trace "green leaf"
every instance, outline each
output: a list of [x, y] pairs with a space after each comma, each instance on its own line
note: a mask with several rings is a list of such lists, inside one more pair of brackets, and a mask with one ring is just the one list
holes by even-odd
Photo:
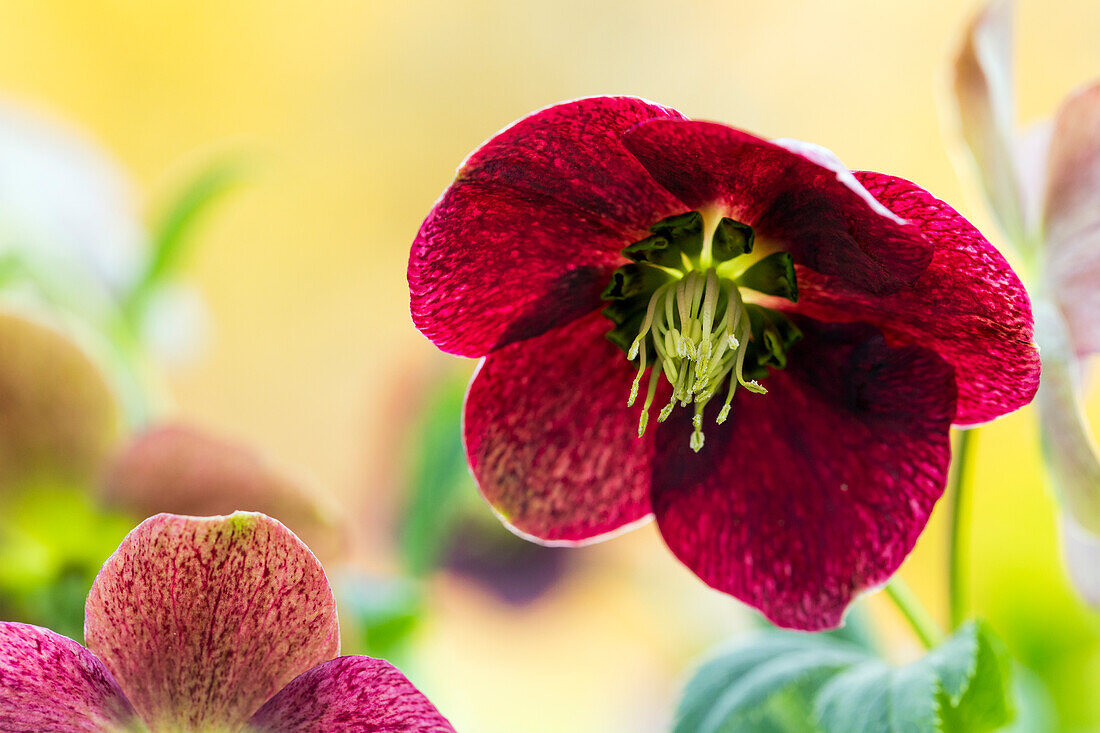
[[965, 625], [921, 660], [902, 666], [889, 665], [869, 649], [834, 636], [774, 631], [761, 633], [734, 645], [701, 667], [689, 683], [677, 714], [675, 733], [726, 733], [730, 731], [820, 731], [824, 733], [903, 733], [933, 731], [944, 733], [979, 733], [996, 729], [1010, 722], [1010, 661], [1001, 643], [981, 621]]
[[461, 438], [462, 408], [467, 380], [461, 375], [454, 375], [441, 382], [433, 392], [415, 430], [409, 473], [410, 481], [408, 492], [411, 498], [402, 526], [401, 543], [407, 571], [414, 576], [421, 577], [436, 568], [461, 504], [463, 490], [472, 486]]
[[415, 581], [398, 577], [373, 577], [354, 570], [337, 575], [333, 582], [342, 620], [342, 649], [344, 654], [364, 654], [396, 662], [406, 654], [409, 642], [419, 625], [423, 609], [423, 591]]
[[746, 719], [761, 718], [763, 709], [772, 697], [827, 676], [865, 658], [867, 653], [856, 645], [822, 636], [811, 636], [780, 632], [762, 632], [738, 643], [703, 666], [690, 682], [677, 712], [674, 733], [713, 733], [743, 729]]
[[2, 620], [21, 621], [47, 627], [75, 639], [82, 639], [85, 597], [98, 571], [135, 523], [131, 518], [97, 508], [87, 486], [49, 484], [37, 485], [6, 502], [0, 511], [0, 607]]
[[178, 267], [188, 240], [200, 218], [217, 199], [246, 179], [251, 172], [253, 166], [238, 155], [216, 160], [205, 168], [183, 188], [154, 226], [150, 251], [142, 274], [126, 298], [124, 308], [132, 317], [139, 314], [150, 296]]

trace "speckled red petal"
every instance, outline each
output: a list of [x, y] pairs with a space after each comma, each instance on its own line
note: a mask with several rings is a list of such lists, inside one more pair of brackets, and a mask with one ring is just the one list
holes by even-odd
[[861, 172], [856, 175], [877, 199], [901, 216], [917, 224], [936, 248], [932, 263], [924, 274], [911, 286], [888, 295], [876, 295], [853, 286], [839, 277], [828, 277], [801, 267], [798, 272], [800, 299], [796, 310], [823, 321], [864, 321], [878, 325], [891, 343], [920, 345], [936, 351], [954, 367], [958, 389], [957, 425], [970, 425], [989, 421], [1029, 403], [1037, 390], [1040, 371], [1039, 355], [1033, 340], [1033, 319], [1029, 298], [1024, 287], [1005, 259], [970, 223], [947, 205], [910, 181], [882, 174]]
[[74, 641], [45, 629], [24, 624], [0, 622], [0, 729], [6, 733], [104, 733], [123, 730], [135, 730], [138, 722], [133, 709], [115, 680], [101, 661]]
[[246, 726], [246, 731], [257, 733], [347, 733], [363, 731], [374, 733], [454, 733], [453, 727], [421, 692], [397, 669], [385, 661], [363, 656], [346, 656], [319, 665], [296, 678], [262, 707]]
[[471, 154], [458, 170], [456, 182], [478, 182], [551, 199], [622, 228], [646, 227], [667, 215], [679, 212], [680, 202], [655, 183], [640, 164], [623, 146], [622, 135], [638, 124], [652, 120], [685, 119], [675, 110], [634, 97], [607, 96], [585, 98], [558, 104], [530, 114], [501, 131]]
[[261, 705], [294, 677], [339, 653], [339, 637], [335, 601], [320, 563], [287, 528], [265, 515], [238, 512], [227, 517], [196, 518], [164, 514], [149, 518], [130, 533], [96, 578], [87, 600], [85, 634], [88, 646], [104, 661], [144, 720], [154, 729], [233, 730], [242, 725]]
[[503, 130], [471, 154], [423, 224], [413, 244], [408, 270], [413, 319], [418, 328], [442, 350], [465, 356], [481, 356], [514, 341], [531, 338], [600, 306], [598, 296], [620, 258], [620, 249], [646, 234], [647, 227], [664, 217], [684, 211], [684, 206], [656, 183], [620, 142], [621, 133], [642, 121], [680, 116], [673, 111], [633, 97], [598, 97], [569, 102], [536, 112]]
[[601, 307], [600, 294], [623, 259], [619, 253], [633, 239], [554, 201], [480, 184], [461, 184], [447, 191], [424, 223], [415, 242], [408, 270], [413, 321], [423, 334], [444, 351], [477, 358], [509, 343], [534, 337]]
[[659, 120], [639, 125], [626, 135], [623, 143], [639, 159], [653, 177], [692, 209], [703, 210], [718, 207], [722, 214], [755, 227], [757, 238], [791, 252], [796, 262], [823, 273], [841, 277], [869, 290], [886, 293], [916, 279], [931, 260], [932, 246], [914, 226], [899, 221], [869, 198], [849, 172], [825, 149], [794, 141], [778, 144], [722, 124], [708, 122]]
[[653, 431], [637, 438], [638, 409], [625, 406], [635, 372], [621, 351], [604, 338], [612, 324], [598, 312], [538, 338], [504, 348], [486, 358], [471, 383], [466, 400], [464, 430], [468, 459], [484, 497], [511, 527], [537, 540], [574, 543], [598, 537], [649, 516], [649, 470]]
[[740, 598], [780, 626], [811, 631], [836, 627], [856, 593], [887, 581], [911, 550], [945, 484], [950, 456], [949, 431], [955, 396], [951, 367], [933, 352], [919, 347], [889, 348], [878, 331], [865, 324], [822, 324], [799, 318], [805, 338], [791, 350], [789, 366], [766, 377], [767, 395], [739, 392], [727, 423], [714, 426], [715, 406], [705, 412], [706, 443], [698, 455], [689, 449], [690, 413], [681, 410], [660, 427], [653, 476], [653, 506], [659, 529], [674, 554], [711, 586]]

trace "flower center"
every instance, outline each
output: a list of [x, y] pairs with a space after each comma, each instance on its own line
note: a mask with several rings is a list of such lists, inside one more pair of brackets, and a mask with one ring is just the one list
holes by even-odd
[[702, 426], [704, 408], [726, 385], [724, 403], [715, 420], [719, 425], [728, 418], [734, 396], [739, 386], [762, 395], [768, 391], [757, 381], [767, 375], [769, 367], [784, 368], [789, 348], [802, 336], [799, 330], [782, 312], [745, 300], [742, 288], [797, 301], [797, 287], [792, 260], [786, 251], [753, 258], [754, 233], [751, 227], [728, 218], [707, 220], [700, 212], [689, 212], [660, 221], [651, 228], [652, 235], [623, 249], [623, 255], [634, 261], [617, 269], [602, 296], [610, 304], [602, 311], [616, 326], [607, 336], [639, 367], [627, 400], [630, 407], [636, 402], [647, 368], [650, 374], [639, 420], [639, 437], [644, 434], [661, 376], [672, 386], [671, 400], [658, 412], [657, 422], [664, 422], [677, 406], [694, 405], [693, 429], [689, 442], [692, 449], [699, 452], [705, 442]]

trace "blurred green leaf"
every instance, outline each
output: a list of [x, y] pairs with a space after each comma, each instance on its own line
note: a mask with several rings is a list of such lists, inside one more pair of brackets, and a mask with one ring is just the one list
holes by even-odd
[[183, 189], [153, 226], [150, 250], [143, 273], [125, 299], [124, 311], [136, 322], [151, 293], [171, 276], [180, 263], [187, 242], [201, 216], [224, 194], [241, 183], [252, 171], [253, 165], [238, 154], [216, 160], [203, 169]]
[[1003, 729], [1003, 733], [1054, 733], [1060, 729], [1054, 703], [1048, 690], [1039, 676], [1022, 665], [1018, 664], [1014, 667], [1012, 677], [1013, 699], [1016, 703], [1016, 717], [1011, 725]]
[[675, 733], [726, 733], [734, 731], [822, 731], [826, 733], [902, 733], [932, 731], [977, 733], [994, 730], [1008, 723], [1012, 717], [1009, 702], [1010, 661], [1002, 645], [983, 622], [972, 622], [960, 628], [956, 633], [917, 662], [902, 666], [889, 665], [866, 648], [836, 637], [779, 631], [764, 632], [737, 643], [702, 666], [689, 683], [677, 714]]
[[409, 473], [410, 479], [409, 493], [411, 497], [402, 530], [401, 545], [408, 572], [415, 576], [422, 576], [437, 568], [461, 503], [461, 490], [472, 484], [467, 468], [461, 435], [461, 419], [466, 380], [461, 374], [446, 379], [431, 396], [415, 430]]
[[85, 596], [104, 561], [111, 555], [134, 524], [129, 518], [97, 509], [84, 488], [42, 486], [22, 492], [5, 505], [0, 515], [0, 605], [7, 615], [3, 620], [14, 620], [45, 626], [77, 640], [82, 639]]
[[423, 607], [421, 590], [414, 582], [401, 578], [381, 578], [355, 573], [347, 573], [336, 578], [335, 587], [343, 630], [342, 646], [344, 654], [364, 654], [393, 661], [399, 660], [405, 652], [409, 639], [418, 626]]

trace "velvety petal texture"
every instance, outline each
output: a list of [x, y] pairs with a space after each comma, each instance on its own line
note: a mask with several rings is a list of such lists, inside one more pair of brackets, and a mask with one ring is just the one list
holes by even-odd
[[652, 176], [692, 210], [718, 209], [721, 214], [752, 226], [761, 244], [790, 251], [795, 261], [824, 274], [842, 278], [866, 290], [888, 293], [917, 278], [932, 258], [932, 244], [917, 229], [876, 204], [857, 181], [826, 149], [804, 144], [770, 142], [723, 124], [683, 120], [658, 120], [637, 126], [624, 137], [625, 146], [641, 161]]
[[1046, 283], [1064, 311], [1077, 354], [1085, 355], [1100, 352], [1100, 209], [1100, 84], [1095, 84], [1078, 92], [1065, 101], [1056, 115], [1050, 141], [1044, 218], [1045, 248], [1043, 255]]
[[454, 733], [454, 729], [424, 695], [397, 669], [385, 661], [362, 656], [346, 656], [324, 663], [300, 675], [261, 708], [246, 726], [246, 730], [255, 733], [338, 733], [354, 731], [376, 733]]
[[195, 516], [224, 515], [239, 510], [261, 512], [282, 522], [299, 537], [321, 558], [332, 558], [340, 553], [344, 527], [336, 519], [337, 510], [319, 493], [292, 479], [258, 452], [249, 447], [220, 438], [188, 425], [171, 423], [152, 428], [138, 436], [115, 458], [103, 483], [101, 496], [104, 503], [143, 518], [162, 512]]
[[689, 449], [690, 413], [682, 409], [660, 426], [653, 472], [653, 507], [662, 536], [676, 556], [710, 585], [754, 606], [778, 626], [817, 631], [838, 626], [848, 605], [858, 592], [886, 582], [911, 550], [945, 484], [950, 456], [949, 429], [956, 405], [952, 367], [927, 348], [889, 346], [875, 328], [862, 324], [824, 324], [798, 319], [805, 336], [787, 367], [768, 376], [766, 396], [740, 390], [727, 423], [714, 427], [714, 404], [705, 412], [706, 442], [698, 455]]
[[45, 629], [24, 624], [0, 622], [0, 731], [7, 733], [113, 733], [141, 730], [140, 722], [116, 681], [100, 660], [76, 642]]
[[617, 348], [603, 337], [612, 325], [598, 311], [566, 327], [497, 351], [483, 361], [470, 386], [465, 405], [464, 435], [468, 459], [484, 497], [513, 529], [536, 540], [573, 544], [609, 533], [649, 516], [649, 471], [654, 431], [637, 438], [638, 406], [628, 408], [626, 403], [636, 371]]
[[856, 287], [842, 278], [826, 276], [802, 267], [798, 271], [800, 299], [796, 310], [824, 321], [864, 321], [879, 327], [891, 343], [920, 345], [934, 350], [954, 366], [958, 388], [957, 425], [970, 425], [989, 421], [1031, 402], [1038, 387], [1040, 371], [1039, 353], [1034, 342], [1034, 325], [1028, 293], [1005, 259], [970, 223], [946, 204], [911, 182], [883, 174], [860, 172], [856, 176], [883, 205], [915, 224], [936, 247], [930, 266], [913, 284], [883, 296]]
[[1012, 0], [994, 0], [983, 7], [967, 27], [952, 70], [952, 80], [960, 131], [974, 159], [984, 190], [999, 224], [1013, 243], [1022, 244], [1026, 233], [1025, 210], [1015, 151], [1015, 107], [1012, 56]]
[[294, 677], [339, 653], [339, 637], [335, 601], [322, 568], [312, 553], [285, 526], [263, 515], [239, 512], [227, 517], [183, 517], [163, 514], [150, 518], [130, 533], [96, 578], [87, 601], [85, 634], [88, 647], [103, 660], [144, 720], [153, 728], [234, 730], [240, 727], [260, 706]]
[[[437, 346], [452, 353], [484, 357], [466, 396], [464, 433], [468, 460], [485, 498], [516, 533], [547, 544], [581, 544], [629, 527], [653, 514], [670, 549], [707, 583], [756, 607], [777, 624], [807, 630], [835, 627], [855, 594], [885, 582], [910, 552], [947, 480], [950, 425], [975, 425], [1014, 410], [1034, 397], [1040, 370], [1028, 297], [1014, 272], [986, 239], [950, 207], [908, 181], [870, 173], [853, 173], [825, 148], [792, 140], [769, 141], [723, 124], [693, 121], [642, 100], [611, 97], [568, 103], [537, 112], [496, 136], [472, 154], [424, 223], [411, 252], [409, 276], [414, 322]], [[739, 390], [725, 425], [714, 425], [722, 399], [711, 400], [703, 417], [705, 440], [700, 453], [692, 451], [692, 410], [680, 408], [661, 425], [656, 418], [672, 389], [660, 380], [645, 437], [636, 437], [646, 381], [633, 408], [626, 405], [637, 367], [605, 338], [612, 325], [601, 313], [600, 291], [624, 260], [620, 251], [661, 219], [689, 211], [730, 218], [753, 227], [757, 256], [789, 251], [796, 268], [799, 297], [784, 301], [742, 280], [754, 306], [782, 310], [804, 333], [764, 381], [767, 395]], [[776, 349], [778, 326], [770, 320], [760, 345]]]
[[600, 307], [599, 294], [620, 258], [620, 249], [647, 234], [647, 227], [664, 217], [686, 211], [683, 205], [651, 179], [639, 162], [624, 149], [620, 136], [636, 124], [651, 119], [681, 118], [677, 112], [634, 97], [599, 97], [563, 103], [529, 115], [497, 134], [469, 156], [422, 226], [413, 244], [408, 271], [413, 319], [418, 328], [442, 350], [476, 358], [518, 340], [533, 337]]
[[63, 333], [22, 312], [0, 310], [0, 500], [8, 490], [39, 481], [59, 480], [85, 484], [92, 481], [116, 444], [121, 430], [121, 417], [118, 403], [103, 374], [83, 350]]

